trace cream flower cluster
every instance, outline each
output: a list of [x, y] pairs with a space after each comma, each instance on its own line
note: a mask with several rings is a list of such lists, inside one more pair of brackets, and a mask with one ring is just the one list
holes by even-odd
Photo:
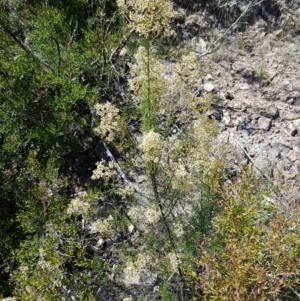
[[125, 198], [134, 194], [134, 188], [128, 185], [125, 185], [125, 187], [123, 187], [116, 189], [116, 194], [118, 194], [120, 196]]
[[178, 238], [183, 236], [185, 232], [182, 224], [180, 223], [176, 223], [174, 226], [173, 232]]
[[91, 228], [91, 233], [97, 233], [101, 235], [112, 235], [115, 233], [113, 229], [113, 227], [114, 219], [112, 215], [109, 215], [106, 219], [102, 220], [103, 219], [98, 219], [96, 222], [92, 223]]
[[163, 32], [165, 35], [170, 33], [170, 23], [172, 19], [175, 15], [173, 8], [172, 2], [169, 0], [117, 0], [117, 4], [124, 13], [128, 15], [130, 20], [129, 27], [136, 31], [140, 35], [144, 36], [148, 38], [155, 36]]
[[178, 271], [178, 269], [180, 262], [177, 258], [177, 257], [175, 253], [169, 253], [165, 256], [166, 258], [166, 259], [169, 264], [169, 268], [170, 268], [172, 272], [177, 273]]
[[132, 262], [133, 261], [127, 262], [125, 269], [124, 270], [125, 285], [128, 286], [134, 284], [139, 284], [140, 275], [142, 271], [146, 266], [149, 261], [151, 261], [151, 259], [148, 255], [140, 253], [137, 258], [136, 261]]
[[153, 204], [149, 204], [145, 206], [136, 206], [131, 208], [128, 212], [128, 214], [130, 217], [134, 222], [139, 224], [139, 226], [143, 226], [142, 223], [145, 224], [154, 224], [158, 222], [160, 218], [160, 213], [158, 209]]
[[192, 51], [188, 54], [183, 56], [181, 59], [180, 63], [177, 63], [174, 68], [174, 71], [181, 79], [182, 80], [186, 81], [187, 80], [191, 82], [199, 77], [199, 65], [197, 62], [197, 57]]
[[82, 192], [78, 194], [76, 198], [72, 199], [69, 205], [68, 204], [67, 214], [71, 215], [74, 214], [85, 214], [89, 211], [90, 207], [90, 203], [86, 201], [85, 202], [85, 197], [87, 194], [86, 192]]
[[143, 135], [141, 143], [139, 147], [142, 151], [144, 160], [148, 162], [153, 161], [151, 162], [157, 163], [159, 162], [164, 145], [163, 141], [161, 139], [161, 135], [157, 133], [152, 130], [148, 132], [143, 133]]
[[[140, 46], [137, 51], [135, 55], [135, 63], [130, 65], [131, 70], [130, 71], [131, 77], [129, 80], [129, 90], [133, 91], [133, 100], [137, 106], [138, 105], [143, 102], [148, 102], [150, 99], [150, 102], [156, 101], [161, 98], [164, 93], [166, 89], [166, 83], [162, 76], [163, 65], [156, 59], [154, 57], [153, 49], [150, 49], [150, 56], [145, 47]], [[151, 87], [150, 92], [148, 89], [148, 80]]]
[[100, 122], [99, 126], [94, 129], [95, 133], [99, 135], [108, 142], [112, 142], [116, 137], [117, 134], [119, 130], [119, 122], [120, 118], [119, 113], [119, 109], [115, 107], [115, 106], [108, 102], [104, 103], [106, 104], [97, 104], [94, 106], [95, 112], [96, 110], [96, 115], [100, 117]]
[[116, 175], [115, 167], [114, 163], [110, 161], [107, 164], [102, 158], [102, 160], [96, 163], [97, 168], [94, 171], [93, 169], [93, 174], [91, 178], [91, 179], [95, 180], [100, 178], [106, 180], [110, 179], [115, 173]]

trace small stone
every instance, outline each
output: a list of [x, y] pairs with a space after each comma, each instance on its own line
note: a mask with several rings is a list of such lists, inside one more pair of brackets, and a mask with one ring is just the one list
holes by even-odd
[[298, 130], [295, 125], [294, 123], [290, 123], [288, 126], [288, 131], [290, 134], [290, 135], [294, 137], [295, 136], [298, 134]]
[[210, 92], [214, 90], [214, 88], [213, 84], [209, 83], [205, 83], [203, 89], [208, 92]]
[[246, 90], [250, 89], [250, 85], [246, 83], [242, 84], [238, 87], [242, 90]]
[[246, 124], [246, 120], [245, 117], [239, 117], [235, 120], [234, 125], [236, 125], [236, 130], [243, 130]]
[[277, 138], [273, 138], [271, 143], [272, 147], [282, 149], [287, 149], [292, 150], [293, 148], [293, 146], [289, 144], [289, 143], [282, 139]]
[[211, 74], [207, 74], [209, 75], [206, 75], [205, 80], [207, 81], [211, 81], [213, 78]]
[[128, 226], [128, 232], [131, 233], [134, 231], [134, 224], [133, 226], [132, 224]]
[[98, 247], [102, 247], [105, 242], [101, 237], [97, 242], [96, 245]]
[[299, 154], [300, 153], [300, 149], [299, 146], [294, 146], [293, 149], [294, 152]]
[[230, 113], [227, 111], [226, 110], [223, 114], [223, 117], [222, 121], [223, 121], [225, 125], [229, 125], [231, 121]]
[[295, 90], [299, 90], [300, 92], [300, 80], [298, 80], [294, 83], [293, 88]]
[[290, 157], [289, 155], [289, 159], [291, 162], [295, 162], [299, 157], [295, 155], [291, 155]]
[[300, 119], [296, 119], [298, 120], [294, 120], [294, 122], [293, 122], [296, 128], [300, 130]]
[[261, 116], [275, 120], [275, 119], [279, 117], [279, 112], [278, 108], [277, 108], [274, 106], [270, 106], [266, 108], [258, 108], [256, 109], [257, 113], [259, 113]]
[[271, 127], [272, 122], [271, 121], [270, 119], [264, 118], [259, 118], [257, 126], [258, 126], [258, 128], [265, 131], [269, 131]]
[[128, 53], [127, 52], [126, 48], [122, 48], [119, 54], [119, 56], [123, 57], [124, 56]]
[[286, 158], [284, 159], [282, 159], [278, 161], [276, 166], [278, 170], [282, 172], [290, 170], [292, 166], [291, 162]]
[[224, 132], [226, 129], [226, 125], [223, 123], [219, 123], [219, 133]]
[[225, 98], [229, 100], [233, 100], [234, 98], [234, 97], [231, 93], [227, 91], [225, 95]]
[[281, 29], [278, 30], [274, 32], [275, 37], [277, 37], [278, 38], [282, 36], [283, 32], [283, 30]]
[[211, 119], [214, 119], [220, 121], [222, 118], [222, 112], [215, 110], [209, 110], [206, 112], [206, 116]]
[[238, 73], [245, 69], [245, 65], [244, 64], [239, 62], [236, 62], [232, 64], [232, 69], [236, 72]]
[[260, 177], [264, 176], [262, 174], [263, 171], [264, 175], [266, 175], [270, 177], [273, 175], [273, 169], [271, 161], [267, 158], [262, 156], [258, 156], [260, 157], [255, 158], [255, 165], [259, 170], [256, 169], [255, 171]]

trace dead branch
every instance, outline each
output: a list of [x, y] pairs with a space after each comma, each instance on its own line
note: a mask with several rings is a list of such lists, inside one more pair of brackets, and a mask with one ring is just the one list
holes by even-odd
[[152, 196], [141, 190], [133, 183], [131, 182], [122, 170], [120, 166], [117, 162], [113, 155], [110, 151], [106, 143], [104, 141], [103, 144], [107, 155], [110, 159], [115, 165], [118, 173], [120, 177], [124, 180], [124, 182], [133, 188], [136, 192], [145, 197], [150, 199], [154, 199], [154, 196]]
[[246, 8], [233, 24], [230, 25], [226, 30], [221, 37], [217, 38], [214, 42], [210, 44], [209, 48], [203, 53], [201, 53], [195, 50], [192, 50], [196, 53], [199, 54], [199, 58], [200, 58], [209, 54], [213, 51], [215, 47], [227, 34], [231, 29], [235, 27], [238, 23], [246, 14], [249, 10], [251, 8], [265, 1], [266, 0], [262, 0], [258, 1], [254, 1], [250, 2]]

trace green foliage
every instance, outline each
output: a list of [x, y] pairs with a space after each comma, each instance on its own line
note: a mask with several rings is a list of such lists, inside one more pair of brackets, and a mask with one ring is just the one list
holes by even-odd
[[258, 66], [253, 72], [253, 78], [257, 80], [264, 79], [268, 78], [268, 74], [266, 70], [265, 66], [261, 61], [261, 64], [260, 62]]
[[93, 259], [87, 259], [80, 242], [75, 239], [77, 231], [75, 222], [74, 226], [68, 225], [60, 229], [53, 225], [48, 225], [45, 236], [40, 239], [36, 239], [35, 249], [29, 253], [29, 249], [22, 250], [23, 254], [17, 257], [22, 259], [20, 267], [13, 273], [13, 280], [15, 281], [14, 296], [25, 301], [40, 298], [44, 300], [61, 300], [66, 297], [73, 298], [80, 300], [94, 300], [88, 271], [92, 270], [99, 271], [99, 265], [96, 269], [97, 262]]
[[[82, 152], [90, 148], [93, 135], [90, 127], [93, 117], [89, 108], [99, 99], [109, 94], [109, 84], [112, 79], [111, 71], [107, 64], [107, 57], [118, 46], [124, 27], [120, 30], [121, 21], [115, 1], [88, 1], [84, 0], [68, 1], [17, 1], [8, 2], [4, 1], [0, 4], [0, 121], [0, 149], [1, 183], [0, 188], [1, 204], [0, 261], [4, 263], [0, 272], [1, 279], [5, 285], [1, 285], [0, 295], [8, 296], [14, 285], [20, 284], [17, 290], [35, 301], [34, 290], [26, 293], [26, 285], [36, 281], [36, 292], [42, 293], [43, 281], [49, 284], [50, 278], [41, 276], [42, 269], [36, 265], [37, 252], [46, 236], [49, 224], [62, 225], [66, 223], [65, 211], [72, 192], [70, 174]], [[53, 269], [54, 276], [64, 275], [64, 258], [56, 254], [56, 250], [48, 249], [45, 253], [57, 256], [57, 264]], [[79, 259], [71, 264], [78, 275], [81, 268], [92, 269], [84, 264], [85, 253], [76, 253], [71, 255]], [[21, 264], [30, 267], [25, 281], [22, 275], [14, 272]], [[48, 289], [44, 300], [55, 300]], [[72, 232], [72, 239], [78, 236], [78, 228]], [[13, 282], [8, 282], [9, 274], [14, 274]], [[68, 244], [70, 240], [64, 243], [68, 250]], [[78, 249], [83, 250], [81, 244]]]
[[295, 217], [299, 209], [297, 205], [288, 212], [283, 212], [281, 208], [276, 208], [273, 203], [268, 202], [266, 192], [257, 190], [255, 182], [249, 173], [245, 173], [241, 179], [237, 180], [225, 189], [222, 196], [222, 207], [214, 221], [214, 233], [201, 245], [202, 257], [198, 264], [206, 270], [198, 279], [205, 296], [204, 300], [274, 300], [284, 300], [285, 291], [295, 291], [298, 285], [297, 273], [299, 265], [299, 245], [295, 242], [299, 241], [299, 231], [295, 229], [298, 227]]
[[176, 299], [174, 297], [169, 291], [166, 284], [163, 284], [160, 288], [160, 294], [162, 301], [175, 301]]

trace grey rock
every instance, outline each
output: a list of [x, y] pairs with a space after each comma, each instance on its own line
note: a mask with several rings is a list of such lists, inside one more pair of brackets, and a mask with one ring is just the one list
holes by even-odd
[[260, 118], [259, 119], [257, 125], [259, 129], [266, 131], [269, 131], [271, 127], [272, 124], [271, 119], [267, 119], [267, 118], [262, 117]]
[[227, 111], [226, 110], [223, 114], [223, 117], [222, 121], [223, 121], [225, 125], [229, 125], [231, 121], [230, 113]]
[[271, 145], [273, 148], [286, 149], [292, 150], [293, 148], [293, 146], [284, 140], [279, 138], [274, 138], [273, 140], [272, 138]]
[[300, 119], [296, 119], [298, 120], [294, 120], [293, 124], [294, 124], [297, 129], [300, 130]]
[[300, 80], [296, 80], [298, 81], [294, 82], [293, 87], [294, 90], [296, 90], [300, 91]]
[[247, 81], [247, 83], [252, 83], [253, 79], [252, 81], [253, 77], [252, 74], [252, 70], [250, 69], [244, 69], [241, 73], [242, 77], [246, 79]]
[[219, 123], [219, 133], [224, 132], [226, 129], [226, 125], [223, 123]]
[[293, 148], [293, 152], [296, 152], [294, 153], [300, 154], [300, 150], [299, 146], [294, 146]]
[[292, 166], [292, 163], [286, 158], [279, 160], [276, 165], [276, 167], [279, 171], [283, 173], [290, 170]]
[[273, 119], [274, 120], [279, 117], [279, 109], [274, 106], [269, 106], [265, 108], [256, 108], [255, 111], [260, 115], [264, 117]]
[[294, 162], [298, 160], [299, 158], [299, 156], [294, 154], [293, 154], [289, 156], [289, 160], [292, 162]]
[[234, 126], [235, 125], [237, 130], [243, 130], [246, 124], [246, 118], [241, 116], [242, 117], [238, 117], [234, 122]]
[[294, 123], [290, 123], [288, 126], [288, 131], [290, 134], [290, 135], [294, 137], [295, 136], [298, 134], [298, 130]]
[[212, 81], [213, 78], [211, 74], [207, 74], [205, 78], [206, 81]]
[[239, 85], [239, 89], [242, 90], [247, 90], [251, 88], [249, 84], [248, 83], [244, 83], [244, 84]]
[[266, 175], [270, 177], [274, 176], [273, 175], [273, 169], [272, 162], [266, 157], [260, 156], [255, 158], [254, 163], [256, 167], [256, 173], [260, 176]]
[[234, 98], [234, 97], [231, 93], [227, 91], [225, 95], [225, 98], [229, 100], [233, 100]]
[[221, 121], [222, 117], [222, 112], [217, 110], [209, 110], [206, 112], [206, 116], [211, 119], [215, 119], [216, 120]]
[[244, 63], [238, 62], [236, 62], [232, 64], [232, 68], [235, 72], [239, 73], [245, 69], [246, 67]]

